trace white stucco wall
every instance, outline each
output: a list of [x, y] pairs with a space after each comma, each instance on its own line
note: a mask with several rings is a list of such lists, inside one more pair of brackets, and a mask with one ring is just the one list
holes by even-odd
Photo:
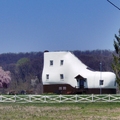
[[[86, 78], [85, 88], [98, 88], [100, 87], [99, 82], [100, 79], [104, 80], [103, 86], [102, 84], [101, 87], [104, 88], [116, 88], [115, 83], [115, 74], [111, 72], [106, 72], [92, 71], [86, 68], [88, 67], [80, 61], [77, 57], [70, 52], [45, 52], [44, 55], [44, 64], [43, 71], [42, 75], [43, 85], [48, 84], [69, 84], [73, 87], [77, 86], [77, 82], [75, 78], [77, 75], [81, 75], [82, 77]], [[62, 74], [64, 75], [64, 79], [62, 81], [60, 78], [60, 74]], [[60, 65], [60, 60], [64, 60], [63, 65]], [[50, 64], [50, 60], [53, 60], [53, 64], [51, 67]], [[46, 79], [46, 74], [50, 75], [49, 76], [49, 79]]]

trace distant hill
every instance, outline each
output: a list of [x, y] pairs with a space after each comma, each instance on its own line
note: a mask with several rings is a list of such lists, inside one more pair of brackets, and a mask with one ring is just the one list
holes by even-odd
[[[31, 84], [31, 80], [36, 79], [36, 75], [37, 77], [39, 82], [37, 82], [38, 86], [42, 86], [42, 83], [41, 76], [42, 78], [43, 60], [43, 52], [32, 52], [28, 53], [10, 53], [0, 54], [0, 66], [2, 66], [4, 70], [7, 70], [11, 72], [12, 81], [8, 89], [2, 90], [0, 92], [13, 91], [17, 93], [21, 93], [21, 91], [26, 91], [30, 92], [35, 93], [35, 91], [39, 91], [38, 94], [39, 94], [42, 92], [42, 87], [41, 88], [41, 89], [37, 90], [35, 90], [39, 88]], [[102, 62], [102, 70], [105, 71], [112, 71], [111, 65], [113, 58], [112, 56], [113, 52], [114, 51], [106, 50], [101, 50], [83, 51], [78, 50], [74, 51], [71, 51], [73, 54], [85, 64], [89, 67], [95, 70], [100, 70], [100, 62]]]

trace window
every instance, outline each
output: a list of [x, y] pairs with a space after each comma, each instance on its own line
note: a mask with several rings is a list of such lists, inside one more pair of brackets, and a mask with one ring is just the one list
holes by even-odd
[[62, 90], [62, 87], [59, 87], [59, 90]]
[[53, 64], [53, 60], [50, 60], [50, 66], [54, 65]]
[[62, 74], [60, 74], [60, 79], [64, 79], [64, 75]]
[[63, 87], [63, 90], [66, 90], [66, 87]]
[[49, 74], [46, 74], [46, 78], [48, 81], [49, 77]]
[[65, 60], [60, 60], [60, 65], [63, 65], [64, 61]]
[[105, 80], [100, 80], [100, 85], [103, 85], [104, 81]]

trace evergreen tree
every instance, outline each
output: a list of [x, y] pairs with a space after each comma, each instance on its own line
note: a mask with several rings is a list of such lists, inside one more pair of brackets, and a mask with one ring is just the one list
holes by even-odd
[[120, 90], [120, 29], [119, 31], [119, 35], [117, 37], [116, 33], [115, 35], [114, 45], [115, 51], [117, 53], [113, 54], [113, 62], [112, 67], [116, 75], [116, 81], [118, 85], [118, 86]]

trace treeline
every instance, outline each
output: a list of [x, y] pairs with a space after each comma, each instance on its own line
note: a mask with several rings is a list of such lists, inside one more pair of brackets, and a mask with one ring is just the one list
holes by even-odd
[[[19, 94], [23, 93], [27, 91], [27, 93], [34, 93], [38, 94], [42, 93], [42, 78], [43, 60], [43, 52], [32, 52], [28, 53], [12, 53], [0, 54], [0, 67], [1, 65], [3, 69], [11, 72], [11, 82], [8, 88], [3, 90], [4, 89], [0, 90], [3, 92], [7, 92], [7, 91], [15, 93], [13, 92], [15, 92]], [[111, 65], [113, 60], [113, 51], [105, 50], [99, 50], [87, 51], [83, 51], [75, 50], [77, 51], [72, 51], [79, 59], [89, 67], [95, 70], [100, 70], [100, 62], [102, 62], [102, 70], [105, 71], [112, 71]]]
[[97, 71], [101, 70], [100, 69], [100, 63], [102, 63], [102, 71], [112, 71], [111, 65], [113, 60], [113, 56], [114, 52], [109, 50], [93, 50], [91, 51], [73, 51], [74, 54], [85, 64], [89, 67]]

